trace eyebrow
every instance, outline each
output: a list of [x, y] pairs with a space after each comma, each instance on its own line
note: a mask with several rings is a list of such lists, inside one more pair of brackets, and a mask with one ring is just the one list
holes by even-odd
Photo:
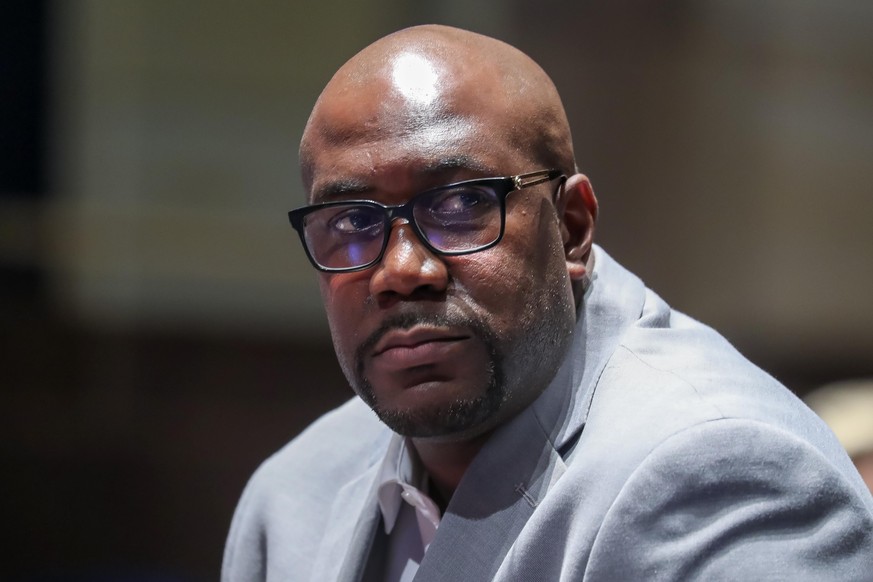
[[[463, 169], [486, 175], [493, 171], [490, 167], [470, 156], [461, 154], [439, 159], [416, 168], [416, 172], [427, 177], [439, 176], [451, 171]], [[311, 202], [315, 202], [364, 194], [373, 190], [372, 184], [364, 180], [353, 178], [332, 180], [312, 193]]]
[[370, 191], [372, 188], [368, 183], [362, 180], [352, 179], [341, 179], [333, 181], [318, 189], [318, 192], [313, 192], [312, 201], [315, 201], [346, 196], [353, 194], [360, 194]]
[[437, 174], [452, 170], [465, 169], [478, 172], [489, 173], [492, 169], [473, 157], [466, 155], [461, 154], [454, 156], [445, 158], [438, 160], [431, 164], [425, 165], [422, 169], [422, 173], [429, 175]]

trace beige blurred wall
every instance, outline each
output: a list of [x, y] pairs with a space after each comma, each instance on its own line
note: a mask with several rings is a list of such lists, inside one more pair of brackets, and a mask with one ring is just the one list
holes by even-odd
[[327, 336], [314, 279], [284, 214], [304, 199], [296, 169], [296, 144], [311, 105], [332, 71], [355, 51], [382, 34], [411, 23], [432, 20], [466, 26], [501, 37], [535, 56], [557, 81], [573, 124], [579, 165], [592, 178], [603, 209], [598, 240], [677, 307], [717, 327], [742, 344], [785, 358], [847, 352], [858, 358], [873, 352], [873, 311], [867, 304], [873, 285], [873, 33], [873, 3], [859, 1], [690, 2], [584, 3], [491, 0], [472, 9], [462, 2], [404, 4], [400, 1], [253, 3], [154, 0], [90, 1], [61, 4], [55, 27], [58, 91], [54, 94], [56, 202], [50, 213], [53, 294], [66, 313], [91, 325], [188, 326]]
[[[296, 169], [296, 144], [309, 108], [333, 69], [350, 55], [351, 47], [366, 44], [379, 34], [393, 8], [390, 1], [361, 3], [323, 2], [296, 3], [178, 2], [167, 0], [95, 0], [57, 5], [56, 42], [58, 92], [54, 97], [57, 124], [55, 178], [57, 203], [51, 214], [55, 234], [51, 246], [56, 301], [75, 318], [100, 326], [242, 327], [284, 332], [324, 330], [313, 280], [284, 213], [303, 199]], [[344, 19], [329, 22], [338, 11]]]

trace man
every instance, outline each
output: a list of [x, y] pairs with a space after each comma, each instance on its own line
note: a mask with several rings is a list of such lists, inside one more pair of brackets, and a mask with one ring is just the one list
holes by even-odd
[[224, 580], [593, 580], [870, 580], [873, 573], [873, 501], [842, 449], [820, 421], [782, 386], [742, 358], [717, 333], [676, 312], [592, 243], [598, 206], [588, 179], [576, 171], [568, 123], [553, 83], [529, 57], [498, 41], [448, 27], [428, 26], [399, 31], [362, 50], [335, 74], [317, 101], [301, 140], [300, 162], [310, 204], [289, 214], [316, 269], [339, 363], [358, 397], [323, 417], [259, 469], [244, 492], [231, 527], [224, 562]]

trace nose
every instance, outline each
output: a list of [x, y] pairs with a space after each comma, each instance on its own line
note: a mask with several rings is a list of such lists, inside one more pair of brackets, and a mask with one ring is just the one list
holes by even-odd
[[413, 298], [424, 298], [438, 296], [446, 291], [449, 277], [446, 264], [436, 255], [424, 246], [408, 223], [403, 223], [391, 228], [388, 243], [381, 261], [375, 268], [370, 280], [370, 293], [381, 303]]

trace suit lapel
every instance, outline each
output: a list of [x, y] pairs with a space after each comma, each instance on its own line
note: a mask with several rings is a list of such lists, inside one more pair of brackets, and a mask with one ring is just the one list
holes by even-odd
[[415, 578], [416, 582], [443, 582], [449, 580], [489, 580], [493, 578], [509, 549], [551, 485], [562, 475], [566, 468], [531, 411], [527, 410], [496, 432], [474, 460], [458, 487], [443, 517], [436, 535], [425, 556]]
[[363, 574], [378, 527], [381, 523], [381, 516], [377, 500], [376, 488], [380, 465], [376, 461], [368, 470], [342, 488], [337, 495], [332, 505], [330, 513], [326, 516], [325, 535], [320, 545], [311, 576], [311, 580], [335, 580], [339, 582], [358, 582]]

